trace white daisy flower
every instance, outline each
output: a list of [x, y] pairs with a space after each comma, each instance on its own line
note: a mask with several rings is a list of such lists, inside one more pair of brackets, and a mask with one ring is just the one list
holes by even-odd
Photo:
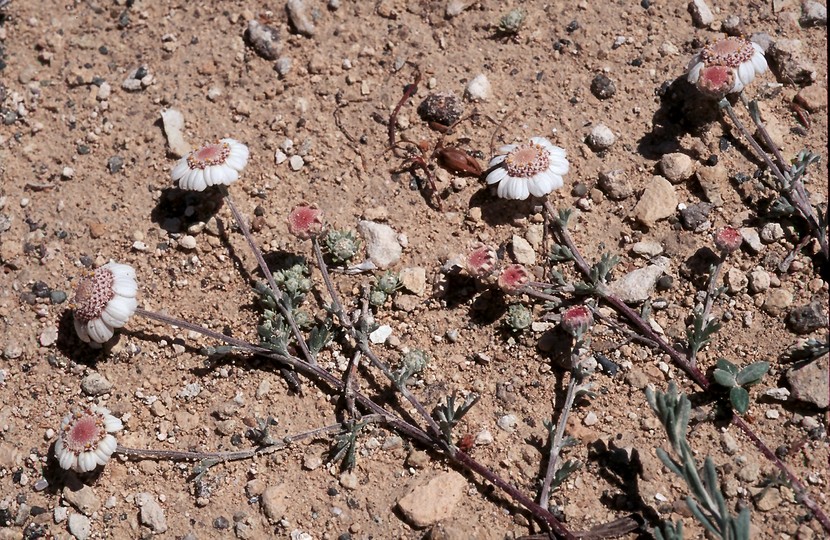
[[563, 176], [570, 170], [564, 149], [554, 145], [544, 137], [532, 137], [528, 143], [507, 145], [500, 148], [497, 155], [490, 160], [486, 181], [489, 185], [498, 183], [497, 193], [500, 198], [523, 200], [530, 196], [541, 197], [563, 186]]
[[689, 65], [687, 80], [706, 95], [722, 99], [726, 94], [740, 92], [753, 81], [756, 75], [764, 74], [768, 67], [762, 48], [758, 44], [742, 38], [730, 36], [716, 41], [706, 46], [693, 57]]
[[123, 327], [134, 313], [137, 307], [137, 286], [135, 269], [128, 265], [110, 262], [97, 269], [89, 276], [81, 280], [77, 287], [73, 301], [74, 313], [74, 324], [77, 334], [83, 342], [105, 343], [113, 336], [115, 328]]
[[121, 430], [123, 426], [121, 420], [111, 415], [109, 410], [102, 407], [92, 406], [88, 408], [70, 413], [63, 418], [60, 429], [59, 437], [55, 443], [55, 455], [61, 467], [67, 470], [71, 469], [82, 473], [92, 471], [99, 466], [105, 465], [117, 448], [117, 442], [113, 434]]
[[171, 171], [172, 180], [177, 181], [181, 189], [201, 192], [210, 186], [219, 185], [230, 185], [238, 179], [239, 174], [246, 166], [249, 156], [249, 150], [247, 146], [231, 138], [225, 138], [216, 143], [206, 144], [183, 157]]

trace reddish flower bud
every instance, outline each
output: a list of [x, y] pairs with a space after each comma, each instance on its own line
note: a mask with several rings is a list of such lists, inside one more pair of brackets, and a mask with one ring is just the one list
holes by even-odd
[[477, 244], [467, 258], [466, 265], [467, 272], [474, 277], [480, 278], [488, 276], [493, 273], [498, 261], [496, 251], [484, 244]]
[[513, 264], [504, 268], [498, 279], [498, 284], [501, 289], [508, 293], [517, 293], [529, 282], [529, 273], [523, 265], [517, 264]]
[[720, 251], [726, 254], [731, 253], [739, 249], [743, 241], [743, 239], [740, 233], [737, 229], [727, 226], [718, 231], [715, 236], [715, 245]]
[[585, 306], [574, 306], [563, 313], [561, 320], [561, 328], [569, 334], [578, 338], [582, 335], [590, 328], [593, 323], [593, 316], [591, 311]]
[[303, 202], [293, 208], [288, 217], [288, 224], [289, 232], [298, 238], [305, 240], [318, 236], [322, 233], [323, 229], [322, 212], [316, 205]]

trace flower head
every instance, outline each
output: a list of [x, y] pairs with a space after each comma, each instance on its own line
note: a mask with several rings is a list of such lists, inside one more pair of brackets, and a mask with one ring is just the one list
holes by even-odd
[[305, 240], [318, 236], [322, 233], [324, 226], [322, 219], [322, 211], [314, 204], [302, 202], [293, 208], [289, 214], [288, 219], [288, 227], [290, 233], [300, 239]]
[[705, 95], [718, 99], [723, 98], [726, 94], [741, 92], [756, 76], [765, 72], [768, 66], [761, 47], [757, 44], [742, 38], [729, 36], [709, 44], [693, 57], [689, 65], [688, 74], [688, 81], [693, 84]]
[[579, 339], [590, 327], [593, 323], [593, 316], [590, 310], [585, 306], [576, 306], [570, 308], [563, 313], [561, 320], [561, 327], [569, 334]]
[[527, 270], [523, 265], [517, 264], [512, 264], [505, 267], [502, 271], [498, 279], [498, 284], [501, 289], [508, 293], [517, 293], [529, 282], [529, 274]]
[[497, 195], [502, 198], [524, 200], [530, 195], [541, 197], [563, 186], [563, 176], [570, 170], [565, 150], [552, 144], [546, 138], [534, 137], [527, 143], [502, 146], [499, 150], [499, 154], [492, 158], [489, 163], [490, 171], [486, 178], [488, 184], [498, 183]]
[[137, 286], [135, 270], [129, 265], [110, 262], [97, 269], [78, 284], [73, 301], [74, 311], [74, 325], [79, 338], [85, 342], [105, 343], [113, 336], [115, 328], [123, 327], [134, 313], [137, 307]]
[[107, 463], [117, 447], [117, 442], [113, 434], [121, 430], [123, 426], [121, 420], [111, 415], [109, 410], [102, 407], [94, 406], [69, 413], [62, 421], [59, 436], [55, 444], [55, 455], [62, 469], [70, 469], [80, 472], [88, 472]]
[[715, 245], [720, 251], [726, 254], [731, 253], [739, 249], [743, 242], [743, 238], [740, 232], [735, 228], [727, 226], [718, 231], [715, 236]]
[[467, 271], [471, 276], [481, 278], [491, 275], [495, 269], [498, 260], [496, 251], [489, 246], [482, 244], [477, 244], [467, 258], [466, 263], [466, 267]]
[[208, 186], [219, 185], [229, 185], [237, 180], [239, 175], [246, 165], [249, 157], [249, 151], [247, 146], [233, 139], [227, 138], [214, 143], [208, 143], [184, 156], [171, 171], [171, 176], [173, 180], [178, 182], [179, 188], [192, 191], [204, 191]]

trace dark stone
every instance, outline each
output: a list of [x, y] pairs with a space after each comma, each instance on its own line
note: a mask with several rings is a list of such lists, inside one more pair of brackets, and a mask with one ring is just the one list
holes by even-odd
[[41, 281], [38, 281], [33, 284], [32, 288], [32, 292], [39, 298], [45, 298], [50, 296], [51, 290], [49, 286], [45, 282]]
[[67, 292], [54, 290], [50, 292], [50, 299], [52, 304], [61, 304], [66, 301], [67, 297]]
[[606, 75], [601, 73], [594, 77], [591, 84], [591, 91], [597, 98], [602, 100], [610, 98], [614, 96], [616, 92], [616, 86], [613, 80]]
[[90, 153], [90, 149], [87, 145], [81, 144], [82, 145], [78, 145], [76, 150], [79, 155], [85, 155]]
[[109, 158], [107, 165], [107, 167], [110, 173], [113, 174], [120, 172], [122, 169], [125, 161], [123, 157], [117, 155]]
[[586, 195], [588, 191], [587, 185], [581, 182], [577, 182], [574, 186], [572, 190], [572, 195], [578, 197], [582, 197]]
[[460, 119], [464, 112], [463, 102], [451, 92], [429, 94], [421, 103], [418, 107], [417, 112], [424, 122], [434, 122], [443, 126], [450, 126], [456, 123]]
[[819, 329], [828, 327], [828, 317], [825, 309], [820, 302], [812, 302], [810, 304], [793, 308], [788, 317], [787, 322], [791, 330], [798, 334], [807, 334]]
[[247, 28], [244, 34], [244, 39], [254, 50], [258, 55], [267, 60], [277, 60], [282, 47], [279, 36], [279, 31], [275, 28], [271, 26], [262, 24], [255, 20], [250, 20], [248, 24]]
[[658, 291], [666, 291], [672, 288], [673, 284], [673, 278], [668, 275], [663, 275], [657, 280], [656, 287]]
[[224, 516], [219, 516], [213, 520], [213, 528], [220, 530], [225, 530], [229, 528], [230, 524], [228, 520]]
[[698, 203], [689, 206], [686, 208], [680, 211], [680, 219], [683, 226], [686, 230], [695, 231], [708, 220], [708, 216], [712, 209], [713, 205], [706, 203]]

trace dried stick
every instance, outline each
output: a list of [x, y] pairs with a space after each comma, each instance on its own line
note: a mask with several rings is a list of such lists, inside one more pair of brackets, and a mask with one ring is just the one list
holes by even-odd
[[412, 83], [405, 86], [403, 95], [402, 96], [390, 115], [387, 127], [388, 131], [389, 145], [391, 147], [395, 147], [396, 141], [396, 121], [398, 113], [404, 104], [414, 95], [417, 90], [417, 86], [420, 82], [422, 75], [418, 66], [415, 66], [415, 79]]
[[[600, 296], [601, 300], [607, 303], [624, 316], [635, 328], [657, 344], [701, 389], [706, 390], [710, 387], [710, 382], [699, 368], [689, 362], [687, 358], [671, 346], [644, 321], [641, 316], [616, 296], [604, 289]], [[816, 517], [825, 529], [830, 533], [830, 519], [812, 498], [801, 480], [752, 430], [739, 415], [733, 414], [731, 422], [744, 432], [763, 455], [769, 459], [786, 477], [804, 504]], [[560, 222], [556, 211], [550, 202], [545, 202], [545, 208], [551, 218], [552, 228], [559, 241], [572, 252], [577, 269], [586, 277], [590, 279], [591, 269], [579, 252], [570, 235]]]

